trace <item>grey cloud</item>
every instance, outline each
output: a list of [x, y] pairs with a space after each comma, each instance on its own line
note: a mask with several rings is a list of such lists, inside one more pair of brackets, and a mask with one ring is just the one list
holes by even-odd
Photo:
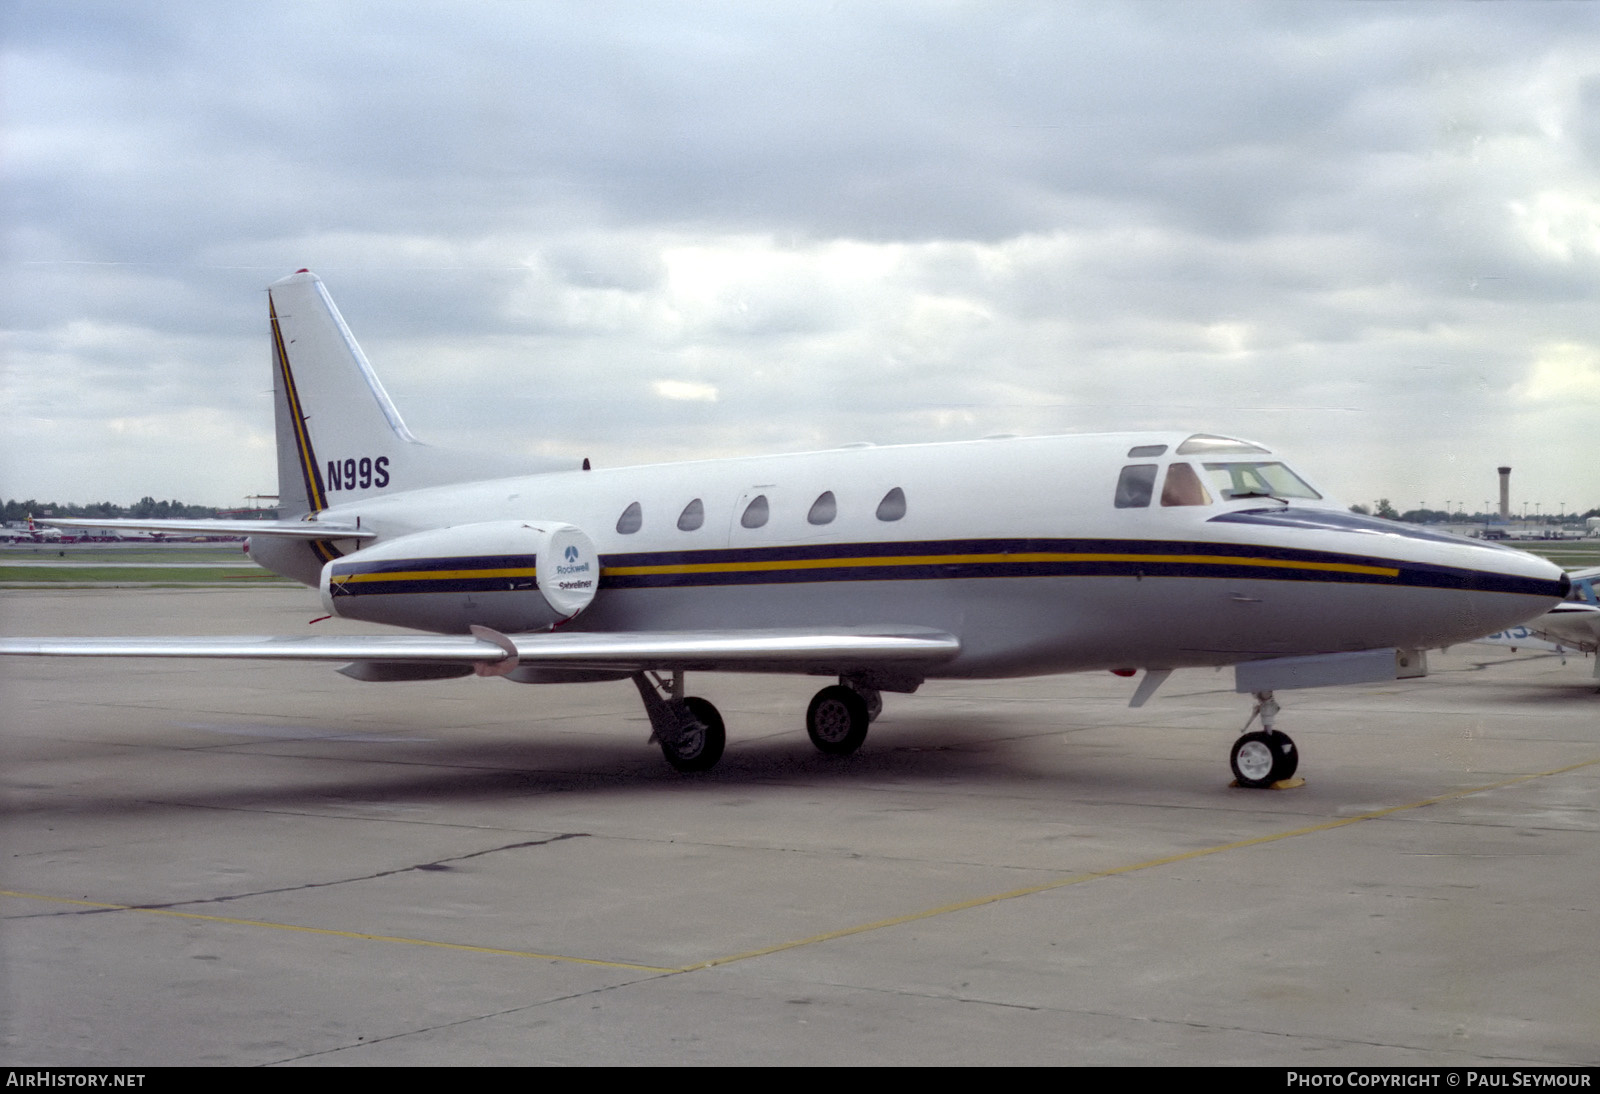
[[[420, 434], [516, 449], [570, 445], [617, 460], [831, 443], [1182, 423], [1304, 439], [1356, 483], [1383, 473], [1399, 443], [1443, 452], [1533, 424], [1532, 410], [1502, 413], [1546, 342], [1600, 345], [1589, 299], [1600, 255], [1541, 252], [1522, 213], [1544, 191], [1595, 193], [1596, 27], [1586, 5], [1013, 5], [277, 4], [270, 8], [23, 3], [5, 9], [8, 187], [8, 388], [115, 418], [135, 396], [244, 416], [265, 378], [263, 285], [302, 265], [321, 273]], [[671, 248], [739, 242], [769, 257], [706, 300], [671, 282]], [[838, 240], [900, 250], [881, 276], [856, 276], [817, 257]], [[651, 392], [657, 378], [715, 383], [717, 403], [672, 403]], [[77, 322], [128, 333], [121, 347], [83, 347], [70, 336]]]

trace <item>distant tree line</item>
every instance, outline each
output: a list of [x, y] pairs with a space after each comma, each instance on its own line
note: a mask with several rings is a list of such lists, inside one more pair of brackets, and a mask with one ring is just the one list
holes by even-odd
[[[1433, 509], [1414, 509], [1403, 513], [1397, 512], [1387, 498], [1381, 498], [1374, 505], [1358, 504], [1350, 506], [1351, 512], [1421, 524], [1459, 522], [1479, 522], [1499, 520], [1498, 510], [1489, 513], [1479, 512], [1469, 513], [1460, 507], [1451, 512]], [[1570, 524], [1581, 523], [1591, 517], [1600, 516], [1600, 506], [1583, 513], [1569, 513], [1558, 516], [1548, 513], [1524, 516], [1516, 512], [1512, 512], [1512, 519], [1518, 522], [1563, 523]]]
[[175, 519], [212, 518], [219, 516], [218, 508], [186, 504], [174, 499], [158, 501], [154, 497], [146, 496], [131, 506], [122, 506], [106, 501], [87, 505], [34, 500], [4, 500], [1, 519], [8, 522], [25, 520], [31, 516], [45, 516], [94, 518]]

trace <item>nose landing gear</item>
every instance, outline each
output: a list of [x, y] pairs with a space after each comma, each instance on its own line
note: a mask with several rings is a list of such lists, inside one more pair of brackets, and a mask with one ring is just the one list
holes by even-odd
[[1256, 703], [1245, 729], [1259, 717], [1262, 729], [1255, 732], [1245, 732], [1233, 744], [1230, 754], [1230, 765], [1238, 785], [1247, 788], [1268, 788], [1292, 777], [1298, 766], [1298, 750], [1291, 738], [1274, 727], [1274, 719], [1280, 709], [1271, 691], [1254, 692]]

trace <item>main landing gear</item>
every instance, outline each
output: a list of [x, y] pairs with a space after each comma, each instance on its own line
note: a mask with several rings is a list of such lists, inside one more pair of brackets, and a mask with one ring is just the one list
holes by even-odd
[[674, 671], [666, 681], [654, 672], [635, 673], [631, 678], [639, 691], [652, 727], [651, 742], [659, 744], [667, 762], [681, 772], [709, 771], [720, 759], [725, 749], [725, 728], [720, 715], [712, 703], [699, 697], [683, 695], [683, 673]]
[[1260, 731], [1243, 733], [1233, 745], [1230, 754], [1230, 765], [1239, 786], [1249, 788], [1266, 788], [1293, 776], [1298, 766], [1298, 751], [1291, 738], [1274, 727], [1274, 719], [1280, 709], [1271, 691], [1254, 692], [1256, 703], [1245, 729], [1259, 717], [1262, 727]]
[[839, 684], [823, 688], [813, 698], [806, 713], [806, 728], [813, 745], [821, 752], [831, 755], [847, 755], [857, 751], [865, 740], [869, 725], [883, 709], [881, 695], [876, 689], [843, 681]]
[[[651, 743], [658, 743], [667, 762], [682, 773], [710, 770], [722, 757], [726, 741], [724, 723], [716, 708], [706, 699], [684, 695], [683, 673], [675, 671], [666, 676], [653, 672], [638, 672], [630, 677], [639, 691], [652, 727]], [[879, 690], [843, 676], [840, 683], [821, 689], [811, 701], [806, 717], [807, 734], [817, 749], [828, 755], [848, 755], [859, 749], [866, 737], [870, 722], [876, 719], [883, 705]]]

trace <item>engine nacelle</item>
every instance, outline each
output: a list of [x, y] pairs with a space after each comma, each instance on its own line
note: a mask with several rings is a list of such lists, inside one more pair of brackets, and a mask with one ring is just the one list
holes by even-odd
[[593, 600], [599, 581], [599, 558], [593, 543], [580, 529], [564, 523], [537, 521], [503, 521], [464, 525], [411, 534], [384, 541], [327, 563], [321, 571], [320, 586], [325, 611], [341, 617], [444, 633], [466, 633], [471, 625], [485, 626], [507, 634], [545, 629], [579, 614]]

